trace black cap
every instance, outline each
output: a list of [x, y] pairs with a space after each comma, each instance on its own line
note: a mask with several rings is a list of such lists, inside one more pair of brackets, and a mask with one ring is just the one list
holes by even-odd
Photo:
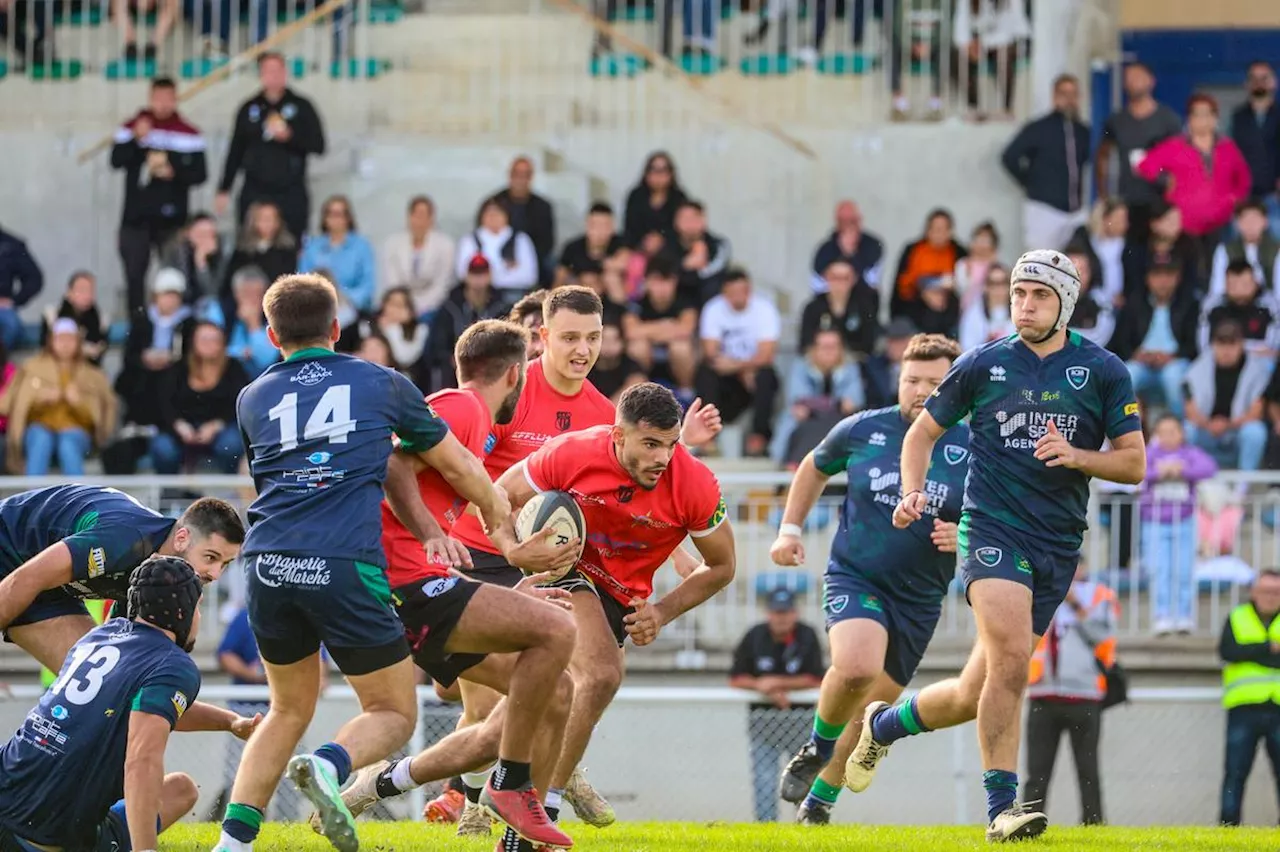
[[1234, 319], [1224, 319], [1214, 324], [1211, 337], [1212, 342], [1236, 343], [1242, 341], [1244, 337], [1242, 325]]
[[769, 612], [789, 612], [795, 610], [795, 596], [790, 590], [783, 588], [778, 588], [769, 593], [767, 600], [767, 608]]

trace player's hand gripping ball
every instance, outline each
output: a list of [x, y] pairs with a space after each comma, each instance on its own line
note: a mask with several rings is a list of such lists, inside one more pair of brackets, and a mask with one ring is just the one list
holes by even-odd
[[521, 559], [516, 565], [527, 573], [549, 573], [553, 581], [561, 578], [571, 570], [581, 557], [586, 535], [585, 519], [581, 510], [572, 496], [562, 491], [549, 491], [534, 495], [523, 507], [516, 519], [515, 526], [516, 539], [522, 545], [529, 543], [529, 559]]

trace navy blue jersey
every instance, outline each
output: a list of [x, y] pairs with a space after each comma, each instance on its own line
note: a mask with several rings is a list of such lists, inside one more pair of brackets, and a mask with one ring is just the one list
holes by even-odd
[[1073, 447], [1095, 451], [1105, 442], [1142, 428], [1129, 371], [1118, 357], [1072, 331], [1064, 348], [1042, 359], [1026, 346], [1017, 335], [981, 346], [960, 356], [925, 406], [944, 429], [970, 415], [972, 460], [965, 491], [964, 512], [976, 519], [990, 519], [1026, 533], [1052, 547], [1074, 551], [1079, 548], [1087, 525], [1088, 475], [1062, 466], [1050, 467], [1034, 457], [1035, 443], [1046, 434], [1050, 419]]
[[50, 546], [62, 540], [70, 549], [72, 560], [72, 582], [62, 589], [76, 598], [125, 600], [131, 571], [161, 546], [176, 522], [143, 505], [129, 495], [112, 488], [86, 485], [63, 485], [24, 492], [0, 500], [0, 579]]
[[935, 446], [924, 490], [929, 500], [924, 519], [900, 531], [893, 526], [892, 514], [901, 497], [900, 463], [903, 440], [910, 423], [896, 406], [860, 412], [842, 420], [814, 450], [814, 465], [827, 476], [848, 472], [848, 488], [831, 554], [832, 568], [848, 570], [875, 582], [879, 587], [907, 601], [938, 606], [955, 573], [957, 554], [940, 552], [931, 540], [933, 518], [954, 523], [959, 519], [969, 456], [969, 429], [961, 424], [949, 429]]
[[249, 528], [242, 552], [247, 556], [268, 553], [347, 559], [385, 567], [382, 547], [380, 501], [394, 431], [411, 451], [426, 451], [444, 439], [448, 429], [425, 402], [421, 393], [408, 379], [390, 369], [324, 349], [306, 349], [271, 367], [242, 391], [237, 402], [237, 414], [258, 494], [248, 511]]
[[0, 826], [31, 842], [62, 847], [84, 846], [92, 842], [110, 807], [123, 797], [126, 751], [131, 712], [139, 711], [164, 717], [172, 728], [200, 691], [200, 675], [194, 660], [158, 629], [124, 619], [113, 619], [89, 632], [71, 649], [58, 677], [7, 744], [0, 748]]

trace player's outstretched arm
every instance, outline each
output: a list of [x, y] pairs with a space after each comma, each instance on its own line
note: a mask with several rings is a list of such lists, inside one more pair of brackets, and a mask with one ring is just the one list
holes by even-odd
[[157, 819], [161, 813], [164, 772], [163, 760], [170, 729], [168, 720], [157, 714], [134, 710], [130, 715], [124, 779], [124, 795], [128, 827], [133, 850], [155, 850], [157, 846]]
[[917, 416], [904, 437], [901, 458], [901, 480], [902, 498], [894, 512], [893, 519], [895, 527], [903, 528], [923, 516], [923, 510], [927, 504], [927, 498], [923, 492], [930, 460], [935, 443], [946, 432], [927, 409]]
[[243, 717], [230, 710], [211, 704], [197, 701], [192, 703], [190, 707], [176, 722], [174, 730], [185, 732], [229, 732], [242, 740], [247, 740], [263, 719], [261, 712], [252, 717]]
[[73, 582], [72, 553], [64, 542], [58, 542], [42, 551], [34, 557], [21, 565], [0, 583], [0, 629], [5, 628], [26, 610], [40, 593]]
[[803, 458], [796, 471], [786, 501], [784, 511], [777, 538], [771, 548], [770, 555], [775, 564], [785, 567], [794, 567], [804, 562], [804, 551], [801, 538], [804, 521], [829, 481], [829, 477], [818, 469], [814, 459], [814, 455], [812, 451]]
[[[646, 607], [654, 612], [658, 630], [689, 610], [708, 600], [731, 582], [736, 570], [735, 544], [730, 523], [726, 518], [712, 533], [692, 538], [695, 546], [702, 558], [702, 563], [685, 577], [674, 589], [655, 604]], [[629, 630], [637, 644], [648, 644], [636, 640], [636, 633]], [[656, 631], [649, 641], [656, 637]]]
[[489, 478], [482, 463], [450, 433], [441, 441], [419, 455], [424, 462], [439, 472], [458, 494], [475, 506], [487, 527], [494, 528], [507, 521], [511, 508], [506, 496], [496, 488]]

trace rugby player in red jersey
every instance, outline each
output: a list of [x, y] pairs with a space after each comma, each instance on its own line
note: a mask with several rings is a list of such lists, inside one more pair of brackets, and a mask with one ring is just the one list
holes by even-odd
[[[545, 601], [568, 597], [568, 591], [535, 587], [550, 575], [527, 577], [515, 591], [458, 577], [441, 558], [429, 558], [418, 537], [430, 533], [432, 519], [448, 531], [469, 505], [441, 476], [406, 453], [396, 453], [389, 464], [383, 507], [383, 544], [392, 596], [418, 666], [447, 688], [461, 675], [511, 696], [511, 701], [464, 745], [451, 748], [453, 763], [437, 775], [438, 753], [381, 763], [363, 769], [342, 796], [354, 817], [379, 800], [498, 759], [498, 768], [478, 800], [524, 838], [561, 847], [573, 842], [550, 822], [539, 802], [533, 775], [544, 791], [554, 765], [572, 697], [572, 681], [565, 672], [576, 634], [571, 615]], [[511, 421], [524, 384], [528, 331], [507, 321], [485, 320], [468, 327], [454, 347], [460, 388], [435, 393], [426, 401], [465, 447], [479, 457], [491, 426]], [[559, 567], [572, 564], [576, 546], [560, 558]]]
[[[578, 634], [569, 668], [574, 680], [574, 708], [551, 785], [554, 791], [566, 782], [585, 751], [592, 731], [619, 688], [624, 673], [622, 645], [628, 634], [637, 646], [652, 643], [664, 625], [711, 597], [731, 581], [735, 570], [734, 539], [718, 483], [711, 471], [680, 444], [680, 404], [669, 390], [649, 382], [626, 389], [619, 402], [615, 423], [557, 437], [503, 474], [497, 483], [506, 490], [515, 511], [539, 491], [558, 490], [570, 493], [581, 508], [588, 533], [582, 556], [574, 569], [552, 585], [571, 591]], [[649, 601], [654, 573], [678, 548], [688, 534], [704, 561], [684, 576], [678, 586], [655, 603]], [[521, 848], [509, 833], [504, 849]]]

